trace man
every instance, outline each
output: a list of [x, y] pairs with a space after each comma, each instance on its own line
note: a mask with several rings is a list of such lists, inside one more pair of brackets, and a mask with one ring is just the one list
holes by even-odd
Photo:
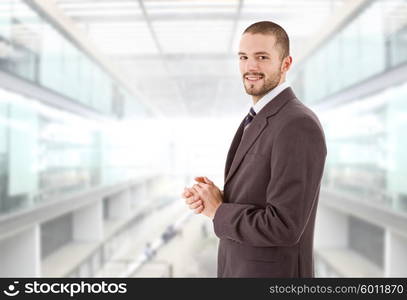
[[286, 74], [293, 62], [289, 52], [289, 39], [283, 28], [272, 22], [265, 21], [253, 24], [244, 31], [239, 45], [240, 70], [246, 92], [253, 97], [253, 106], [247, 116], [240, 125], [230, 147], [226, 162], [224, 187], [223, 192], [206, 177], [194, 178], [197, 182], [192, 188], [185, 188], [183, 196], [190, 208], [209, 217], [213, 220], [215, 234], [219, 237], [218, 260], [218, 277], [313, 277], [313, 240], [314, 224], [322, 175], [326, 156], [326, 147], [323, 131], [315, 114], [300, 102], [286, 82]]

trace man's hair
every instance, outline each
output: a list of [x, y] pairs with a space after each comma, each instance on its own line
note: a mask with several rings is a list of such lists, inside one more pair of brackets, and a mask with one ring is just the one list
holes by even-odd
[[275, 45], [280, 48], [280, 56], [281, 60], [289, 55], [289, 38], [285, 30], [279, 25], [273, 22], [269, 21], [260, 21], [262, 22], [257, 22], [253, 24], [246, 28], [243, 34], [247, 33], [256, 34], [269, 34], [274, 36], [276, 40]]

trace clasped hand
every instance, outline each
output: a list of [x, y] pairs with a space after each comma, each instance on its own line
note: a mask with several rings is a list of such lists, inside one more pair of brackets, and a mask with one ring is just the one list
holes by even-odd
[[214, 218], [216, 211], [223, 201], [223, 194], [221, 190], [210, 180], [206, 177], [196, 177], [194, 181], [198, 182], [189, 188], [185, 187], [182, 196], [189, 207], [192, 210], [197, 214], [201, 213], [206, 216], [212, 219]]

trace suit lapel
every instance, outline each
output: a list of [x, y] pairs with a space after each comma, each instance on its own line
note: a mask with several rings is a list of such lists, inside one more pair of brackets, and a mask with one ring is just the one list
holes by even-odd
[[266, 126], [267, 124], [267, 120], [263, 118], [259, 118], [255, 117], [243, 136], [235, 154], [228, 173], [225, 180], [225, 185], [236, 171], [242, 160], [251, 146]]
[[268, 123], [267, 118], [277, 113], [287, 102], [295, 97], [292, 89], [288, 87], [279, 94], [262, 109], [256, 116], [242, 137], [243, 132], [242, 123], [240, 126], [233, 140], [228, 153], [225, 170], [225, 186], [237, 170], [241, 162], [248, 151], [263, 130], [264, 130]]
[[243, 121], [242, 121], [233, 139], [230, 147], [228, 152], [225, 167], [225, 172], [224, 177], [226, 181], [227, 174], [228, 174], [237, 149], [240, 143], [243, 132]]

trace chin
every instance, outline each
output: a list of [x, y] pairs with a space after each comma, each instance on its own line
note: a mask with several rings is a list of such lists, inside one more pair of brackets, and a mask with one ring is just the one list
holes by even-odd
[[254, 96], [260, 96], [264, 94], [263, 92], [262, 94], [262, 89], [246, 89], [246, 93], [249, 95]]

